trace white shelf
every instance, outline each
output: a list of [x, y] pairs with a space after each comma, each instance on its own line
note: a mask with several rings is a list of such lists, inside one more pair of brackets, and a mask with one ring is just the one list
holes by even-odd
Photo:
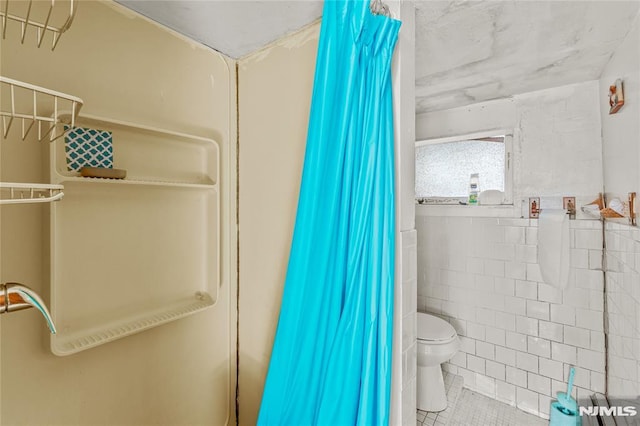
[[37, 129], [38, 140], [42, 141], [48, 138], [50, 142], [65, 136], [65, 132], [62, 128], [62, 118], [61, 113], [62, 109], [72, 111], [66, 115], [67, 122], [75, 125], [76, 118], [83, 104], [82, 99], [70, 95], [9, 78], [0, 76], [0, 97], [2, 101], [1, 112], [3, 137], [7, 138], [11, 129], [19, 121], [21, 130], [21, 139], [25, 140], [33, 129]]
[[[80, 177], [78, 172], [68, 171], [63, 140], [52, 147], [51, 167], [53, 171], [52, 182], [59, 183], [69, 180], [88, 183], [106, 183], [120, 185], [151, 185], [185, 187], [208, 189], [216, 186], [219, 178], [219, 150], [217, 142], [212, 139], [124, 121], [83, 114], [77, 116], [75, 122], [76, 126], [108, 131], [112, 131], [113, 147], [113, 167], [127, 171], [127, 177], [123, 179], [101, 179]], [[72, 118], [69, 112], [61, 112], [60, 117], [63, 122], [71, 122]]]
[[133, 177], [134, 178], [128, 177], [125, 179], [119, 179], [97, 178], [77, 176], [65, 176], [61, 182], [76, 182], [84, 184], [115, 185], [126, 185], [149, 186], [154, 186], [198, 189], [205, 190], [217, 190], [217, 185], [211, 181], [201, 183], [183, 182], [159, 181]]
[[59, 356], [69, 355], [107, 343], [185, 317], [206, 309], [214, 305], [215, 301], [207, 293], [197, 293], [193, 298], [177, 301], [157, 309], [149, 309], [141, 313], [109, 322], [106, 326], [99, 326], [91, 328], [83, 328], [77, 332], [67, 329], [61, 331], [65, 337], [52, 340], [52, 352]]
[[63, 185], [39, 184], [0, 182], [0, 204], [14, 204], [37, 203], [46, 203], [60, 200], [64, 196], [63, 189]]
[[37, 46], [40, 47], [46, 34], [52, 34], [52, 45], [51, 49], [54, 50], [58, 43], [61, 35], [71, 26], [76, 12], [76, 1], [72, 0], [24, 1], [2, 0], [0, 7], [0, 25], [2, 29], [2, 37], [6, 39], [8, 21], [13, 21], [17, 23], [20, 28], [21, 43], [24, 43], [27, 32], [32, 29], [36, 32], [36, 36]]
[[[56, 355], [68, 355], [167, 323], [206, 309], [216, 304], [220, 285], [220, 236], [219, 145], [212, 139], [127, 122], [80, 114], [75, 125], [112, 132], [113, 167], [127, 171], [126, 179], [107, 179], [82, 177], [67, 168], [64, 140], [60, 139], [49, 146], [50, 175], [52, 183], [65, 185], [64, 202], [53, 204], [51, 208], [51, 312], [59, 332], [51, 337], [51, 350]], [[67, 120], [68, 115], [62, 113], [62, 121]]]

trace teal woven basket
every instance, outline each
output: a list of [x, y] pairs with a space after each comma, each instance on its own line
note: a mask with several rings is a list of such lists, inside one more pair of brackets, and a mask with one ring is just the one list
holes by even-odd
[[82, 167], [86, 166], [108, 168], [113, 168], [113, 155], [112, 132], [80, 127], [76, 127], [67, 133], [65, 140], [65, 151], [68, 171], [79, 171]]

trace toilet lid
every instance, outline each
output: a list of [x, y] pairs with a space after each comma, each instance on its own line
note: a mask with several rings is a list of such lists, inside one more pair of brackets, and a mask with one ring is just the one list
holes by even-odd
[[442, 319], [429, 314], [421, 313], [417, 313], [417, 338], [421, 340], [437, 341], [448, 340], [452, 338], [456, 335], [456, 332], [452, 325]]

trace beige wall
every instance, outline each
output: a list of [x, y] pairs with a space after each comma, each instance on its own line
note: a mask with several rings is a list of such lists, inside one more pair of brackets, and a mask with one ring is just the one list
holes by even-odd
[[[52, 356], [48, 346], [48, 336], [43, 319], [34, 309], [5, 315], [0, 318], [0, 352], [1, 394], [0, 421], [1, 425], [72, 424], [198, 424], [219, 425], [234, 422], [235, 354], [235, 269], [227, 266], [235, 263], [235, 230], [229, 219], [235, 217], [235, 206], [223, 201], [223, 237], [222, 280], [219, 300], [215, 307], [189, 317], [67, 357]], [[234, 62], [217, 53], [184, 39], [110, 2], [82, 1], [73, 25], [63, 36], [55, 53], [46, 48], [36, 49], [32, 34], [21, 46], [15, 34], [18, 28], [8, 28], [7, 39], [1, 42], [1, 74], [5, 76], [43, 86], [83, 98], [85, 105], [82, 112], [210, 137], [220, 142], [222, 165], [222, 200], [236, 199], [229, 192], [235, 188], [235, 167], [236, 113]], [[37, 205], [2, 206], [0, 235], [1, 281], [21, 281], [48, 298], [47, 206]], [[2, 141], [0, 178], [4, 181], [47, 181], [45, 162], [46, 145], [32, 141], [21, 143], [13, 131], [8, 140]]]
[[240, 355], [239, 376], [240, 425], [255, 425], [260, 403], [278, 317], [296, 211], [304, 152], [318, 38], [319, 23], [241, 60], [239, 66], [239, 114], [240, 118], [239, 169], [240, 264], [239, 277], [239, 351]]

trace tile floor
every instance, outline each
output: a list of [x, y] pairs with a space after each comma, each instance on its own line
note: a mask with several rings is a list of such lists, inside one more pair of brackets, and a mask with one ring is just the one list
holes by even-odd
[[417, 410], [417, 426], [546, 426], [548, 421], [533, 415], [526, 413], [511, 406], [467, 389], [463, 389], [463, 378], [452, 374], [445, 373], [444, 379], [448, 403], [447, 409], [439, 413]]

